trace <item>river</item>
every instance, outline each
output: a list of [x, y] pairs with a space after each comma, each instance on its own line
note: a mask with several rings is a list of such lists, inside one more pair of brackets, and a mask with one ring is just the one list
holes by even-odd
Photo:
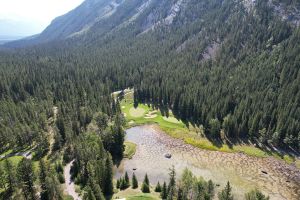
[[[300, 200], [300, 170], [293, 166], [285, 164], [284, 162], [271, 157], [267, 158], [260, 158], [249, 156], [239, 153], [228, 153], [203, 150], [184, 143], [182, 140], [175, 139], [162, 132], [157, 125], [146, 125], [132, 128], [126, 131], [126, 140], [137, 144], [137, 150], [132, 159], [123, 159], [116, 171], [115, 176], [117, 178], [124, 174], [126, 170], [131, 175], [134, 170], [140, 182], [144, 177], [147, 172], [150, 180], [153, 185], [158, 181], [162, 182], [168, 180], [168, 170], [174, 165], [178, 178], [186, 167], [190, 169], [196, 176], [201, 176], [206, 180], [210, 179], [221, 186], [216, 190], [219, 190], [224, 187], [227, 181], [230, 181], [236, 199], [243, 199], [245, 193], [255, 187], [259, 189], [269, 196], [271, 200]], [[169, 159], [164, 156], [168, 153], [173, 156]]]

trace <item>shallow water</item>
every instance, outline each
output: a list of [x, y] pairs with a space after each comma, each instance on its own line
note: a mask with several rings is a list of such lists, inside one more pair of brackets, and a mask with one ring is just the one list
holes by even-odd
[[[227, 153], [212, 151], [208, 151], [199, 149], [187, 144], [180, 140], [172, 138], [164, 133], [156, 125], [146, 125], [132, 128], [127, 130], [126, 140], [137, 144], [137, 149], [136, 153], [131, 160], [124, 159], [116, 170], [115, 175], [117, 179], [127, 171], [130, 176], [133, 170], [141, 182], [147, 172], [150, 180], [153, 185], [159, 182], [168, 181], [168, 175], [169, 169], [174, 165], [178, 178], [186, 167], [190, 169], [196, 176], [202, 176], [205, 180], [212, 179], [215, 183], [220, 184], [219, 189], [223, 188], [228, 180], [232, 184], [234, 196], [238, 199], [243, 199], [244, 193], [256, 187], [265, 193], [269, 195], [272, 200], [282, 200], [286, 199], [293, 200], [300, 200], [300, 170], [293, 166], [287, 165], [283, 162], [273, 158], [257, 158], [238, 153]], [[169, 159], [164, 157], [167, 152], [173, 156]], [[268, 172], [266, 175], [262, 171]]]

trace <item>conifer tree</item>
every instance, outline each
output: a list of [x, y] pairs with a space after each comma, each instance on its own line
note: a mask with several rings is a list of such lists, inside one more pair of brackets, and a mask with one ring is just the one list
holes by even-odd
[[218, 196], [219, 198], [219, 200], [233, 200], [233, 195], [231, 194], [231, 190], [232, 190], [230, 185], [229, 181], [228, 181], [224, 189], [220, 192]]
[[170, 170], [169, 175], [170, 179], [168, 187], [168, 192], [167, 199], [171, 199], [169, 200], [173, 199], [174, 195], [175, 197], [176, 187], [175, 189], [176, 185], [176, 174], [174, 166], [172, 166], [172, 168]]
[[10, 196], [12, 196], [15, 190], [16, 185], [16, 181], [17, 181], [15, 177], [15, 169], [10, 160], [9, 159], [5, 159], [4, 165], [4, 169], [6, 172], [6, 177], [5, 177], [7, 185], [7, 194]]
[[30, 199], [34, 200], [37, 199], [36, 193], [34, 185], [35, 177], [31, 160], [27, 159], [28, 158], [24, 158], [19, 162], [18, 167], [18, 179], [21, 184], [21, 186], [25, 199]]
[[130, 182], [129, 177], [127, 172], [126, 170], [124, 178], [126, 186], [126, 188], [130, 186]]
[[164, 182], [162, 188], [162, 190], [160, 195], [163, 200], [167, 199], [167, 196], [168, 194], [166, 182]]
[[108, 153], [105, 163], [105, 174], [103, 182], [104, 180], [104, 187], [103, 191], [105, 195], [112, 195], [113, 193], [113, 173], [112, 169], [113, 165], [111, 155]]
[[147, 174], [146, 174], [143, 182], [141, 187], [141, 191], [144, 193], [150, 193], [149, 180]]
[[96, 200], [96, 198], [92, 190], [89, 186], [86, 186], [85, 191], [83, 198], [83, 200]]
[[133, 171], [132, 180], [132, 188], [134, 189], [138, 188], [138, 182], [135, 174]]
[[213, 198], [214, 194], [214, 185], [211, 179], [210, 181], [209, 179], [207, 187], [207, 191], [210, 197]]
[[159, 180], [155, 188], [155, 192], [161, 192], [162, 190]]
[[39, 163], [40, 169], [39, 179], [41, 186], [41, 190], [40, 194], [41, 200], [47, 200], [49, 199], [49, 195], [47, 185], [47, 180], [46, 182], [48, 175], [48, 170], [46, 166], [46, 164], [42, 158]]
[[144, 181], [148, 186], [150, 184], [149, 179], [147, 173], [146, 174], [144, 180]]
[[116, 188], [119, 189], [120, 189], [120, 179], [118, 179], [116, 184]]

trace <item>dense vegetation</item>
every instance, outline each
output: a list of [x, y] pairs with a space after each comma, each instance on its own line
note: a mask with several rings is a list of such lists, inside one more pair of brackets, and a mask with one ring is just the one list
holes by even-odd
[[[46, 164], [41, 163], [39, 169], [50, 168], [55, 171], [54, 175], [41, 172], [40, 177], [48, 183], [50, 188], [35, 179], [25, 180], [32, 171], [32, 162], [24, 159], [20, 161], [16, 170], [25, 173], [12, 182], [10, 174], [14, 173], [6, 170], [3, 185], [5, 197], [23, 195], [27, 198], [33, 198], [32, 183], [39, 185], [47, 192], [60, 198], [60, 192], [55, 186], [60, 179], [61, 169], [55, 167], [55, 162], [66, 163], [75, 159], [73, 175], [76, 182], [82, 186], [89, 198], [101, 199], [103, 195], [112, 195], [112, 181], [111, 172], [112, 160], [122, 156], [124, 136], [123, 126], [124, 122], [119, 103], [110, 95], [114, 91], [130, 87], [135, 88], [135, 102], [149, 103], [158, 107], [167, 114], [169, 108], [173, 110], [173, 114], [184, 121], [205, 127], [208, 138], [218, 139], [222, 130], [228, 140], [237, 141], [243, 139], [278, 147], [289, 148], [300, 151], [300, 28], [278, 16], [266, 1], [256, 1], [254, 8], [246, 8], [242, 1], [224, 0], [189, 0], [181, 4], [172, 21], [168, 20], [175, 1], [152, 0], [139, 14], [140, 7], [147, 1], [133, 0], [125, 0], [113, 14], [97, 22], [84, 34], [61, 41], [57, 41], [15, 50], [0, 51], [0, 152], [17, 152], [24, 149], [30, 149], [34, 152], [33, 161], [44, 159]], [[296, 1], [279, 1], [288, 7], [300, 8]], [[16, 182], [22, 186], [18, 187], [12, 186]], [[49, 131], [52, 126], [53, 134]]]

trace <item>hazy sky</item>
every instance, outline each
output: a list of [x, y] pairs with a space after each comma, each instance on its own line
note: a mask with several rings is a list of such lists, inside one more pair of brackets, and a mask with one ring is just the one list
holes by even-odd
[[[33, 34], [41, 32], [55, 17], [62, 15], [76, 7], [85, 0], [0, 0], [0, 34], [6, 33], [6, 32], [16, 35], [16, 33], [22, 33], [22, 31], [26, 34]], [[15, 33], [12, 33], [11, 33], [15, 28]], [[24, 26], [26, 30], [18, 30], [20, 29], [24, 29]]]

